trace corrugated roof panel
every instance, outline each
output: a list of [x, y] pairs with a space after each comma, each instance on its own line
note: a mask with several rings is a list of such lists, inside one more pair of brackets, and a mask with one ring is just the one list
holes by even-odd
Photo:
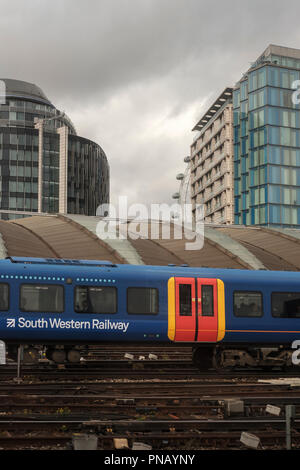
[[115, 256], [94, 236], [86, 230], [81, 230], [76, 224], [70, 223], [63, 219], [56, 217], [51, 217], [37, 216], [30, 218], [19, 219], [13, 224], [25, 227], [38, 235], [41, 239], [45, 240], [50, 247], [57, 253], [57, 257], [64, 258], [93, 260], [104, 259], [114, 263], [120, 263], [120, 259]]
[[[196, 250], [188, 250], [186, 244], [193, 241], [182, 238], [179, 230], [171, 225], [169, 237], [167, 226], [159, 222], [147, 221], [141, 223], [140, 227], [136, 226], [137, 231], [143, 233], [143, 238], [135, 239], [129, 236], [125, 243], [130, 246], [129, 254], [136, 253], [129, 258], [134, 265], [137, 259], [146, 264], [161, 265], [175, 264], [180, 265], [185, 263], [191, 266], [202, 266], [222, 268], [254, 269], [261, 266], [274, 270], [300, 270], [300, 240], [292, 236], [290, 230], [275, 231], [258, 227], [230, 226], [217, 226], [209, 225], [203, 247]], [[0, 221], [0, 232], [8, 256], [25, 257], [76, 259], [87, 260], [106, 260], [115, 264], [127, 262], [120, 250], [98, 238], [95, 231], [95, 221], [81, 220], [83, 216], [76, 221], [76, 217], [48, 216], [43, 215], [14, 220], [9, 222]], [[134, 231], [135, 225], [129, 222], [126, 227]], [[242, 247], [247, 247], [250, 257]], [[228, 237], [217, 236], [217, 232]], [[154, 233], [155, 237], [151, 239]]]
[[260, 252], [259, 256], [264, 265], [270, 269], [285, 270], [299, 270], [300, 268], [299, 244], [295, 241], [289, 240], [282, 237], [280, 235], [273, 231], [265, 229], [248, 227], [238, 228], [231, 228], [217, 228], [238, 241], [246, 243], [248, 249], [253, 251], [256, 256]]
[[0, 231], [2, 235], [5, 245], [7, 251], [7, 255], [13, 256], [46, 257], [53, 257], [57, 256], [55, 252], [42, 240], [32, 232], [28, 231], [24, 227], [11, 223], [0, 221]]

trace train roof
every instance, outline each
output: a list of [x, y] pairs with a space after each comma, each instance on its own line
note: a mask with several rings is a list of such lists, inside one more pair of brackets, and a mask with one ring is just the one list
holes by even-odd
[[0, 260], [0, 279], [4, 272], [15, 272], [21, 267], [26, 268], [28, 272], [39, 272], [47, 274], [47, 275], [57, 273], [62, 276], [80, 276], [80, 272], [84, 277], [89, 274], [94, 275], [100, 272], [102, 276], [106, 274], [117, 277], [122, 277], [127, 275], [131, 277], [142, 275], [166, 279], [172, 277], [201, 277], [216, 278], [238, 282], [242, 280], [245, 282], [249, 281], [264, 282], [287, 282], [300, 283], [300, 273], [296, 272], [260, 270], [258, 271], [201, 267], [190, 267], [186, 265], [176, 265], [170, 264], [166, 266], [152, 265], [140, 265], [116, 264], [106, 260], [81, 260], [46, 258], [15, 257], [9, 257], [4, 260]]

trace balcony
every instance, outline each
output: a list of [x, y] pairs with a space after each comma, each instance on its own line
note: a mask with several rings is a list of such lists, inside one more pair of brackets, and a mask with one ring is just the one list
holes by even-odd
[[[229, 169], [225, 169], [221, 171], [220, 171], [216, 174], [210, 178], [204, 183], [201, 186], [201, 190], [204, 190], [216, 181], [225, 175], [225, 174], [230, 172], [230, 170]], [[200, 178], [200, 176], [196, 178], [198, 179], [193, 179], [191, 180], [191, 184], [193, 184], [199, 180]]]
[[[213, 213], [217, 212], [226, 206], [226, 203], [221, 203], [217, 205], [218, 206], [211, 207], [205, 211], [205, 215], [207, 216], [212, 214]], [[223, 217], [224, 219], [226, 218], [224, 217]]]
[[[201, 178], [201, 177], [212, 169], [224, 159], [227, 155], [226, 153], [222, 153], [222, 154], [214, 158], [213, 159], [212, 163], [202, 170], [199, 174], [195, 179], [195, 180]], [[193, 172], [197, 167], [199, 165], [196, 165], [191, 171]]]
[[206, 203], [212, 199], [216, 196], [220, 194], [226, 190], [230, 188], [225, 185], [223, 185], [214, 191], [212, 191], [210, 195], [206, 197], [203, 197], [204, 203]]

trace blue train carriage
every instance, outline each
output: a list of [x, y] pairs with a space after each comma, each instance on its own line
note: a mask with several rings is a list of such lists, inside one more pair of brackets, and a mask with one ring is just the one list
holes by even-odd
[[300, 273], [262, 271], [199, 269], [197, 273], [191, 273], [188, 277], [174, 277], [169, 280], [169, 337], [172, 341], [185, 342], [194, 342], [194, 361], [205, 368], [213, 366], [217, 368], [228, 368], [240, 366], [253, 367], [258, 366], [266, 368], [277, 366], [284, 367], [292, 365], [293, 342], [300, 339]]
[[0, 295], [2, 302], [0, 309], [0, 338], [7, 342], [15, 357], [18, 344], [22, 343], [31, 345], [27, 352], [27, 359], [33, 359], [39, 356], [35, 344], [47, 345], [47, 357], [57, 362], [63, 362], [67, 359], [72, 362], [78, 361], [80, 357], [78, 345], [105, 342], [113, 342], [168, 341], [167, 332], [167, 292], [158, 269], [139, 269], [133, 266], [115, 265], [106, 261], [35, 259], [11, 257], [0, 262]]
[[291, 363], [291, 343], [299, 337], [300, 308], [300, 274], [287, 272], [250, 271], [203, 268], [117, 265], [104, 261], [15, 258], [0, 261], [0, 338], [8, 343], [9, 348], [14, 354], [19, 343], [30, 345], [26, 350], [27, 359], [35, 360], [38, 356], [36, 345], [46, 345], [48, 358], [58, 362], [77, 362], [80, 358], [79, 345], [106, 342], [157, 342], [181, 345], [191, 344], [194, 349], [194, 361], [203, 367], [265, 366], [284, 365]]

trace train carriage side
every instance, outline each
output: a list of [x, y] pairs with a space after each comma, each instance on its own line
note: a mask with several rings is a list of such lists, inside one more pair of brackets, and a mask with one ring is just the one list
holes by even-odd
[[14, 343], [69, 344], [112, 342], [163, 342], [194, 345], [196, 360], [206, 365], [229, 366], [282, 364], [290, 360], [292, 342], [300, 338], [300, 273], [178, 267], [114, 265], [108, 262], [94, 261], [12, 258], [0, 262], [0, 339]]
[[95, 261], [50, 260], [17, 258], [1, 261], [0, 298], [0, 338], [10, 343], [49, 344], [85, 344], [102, 342], [167, 341], [167, 286], [158, 268], [115, 265], [107, 262]]
[[225, 366], [284, 365], [291, 362], [292, 344], [294, 340], [300, 339], [300, 273], [235, 270], [199, 270], [196, 276], [182, 278], [174, 277], [169, 280], [169, 337], [175, 342], [185, 341], [194, 342], [195, 356], [195, 361], [200, 364]]
[[259, 272], [245, 271], [241, 272], [232, 272], [226, 281], [226, 329], [225, 342], [231, 344], [244, 344], [289, 345], [295, 340], [299, 338], [300, 332], [300, 273], [257, 271]]
[[223, 344], [216, 347], [216, 360], [222, 367], [231, 366], [262, 366], [267, 368], [277, 366], [283, 367], [292, 366], [293, 342], [300, 339], [300, 274], [291, 272], [246, 271], [240, 272], [230, 272], [230, 279], [225, 280], [226, 288], [226, 332]]

